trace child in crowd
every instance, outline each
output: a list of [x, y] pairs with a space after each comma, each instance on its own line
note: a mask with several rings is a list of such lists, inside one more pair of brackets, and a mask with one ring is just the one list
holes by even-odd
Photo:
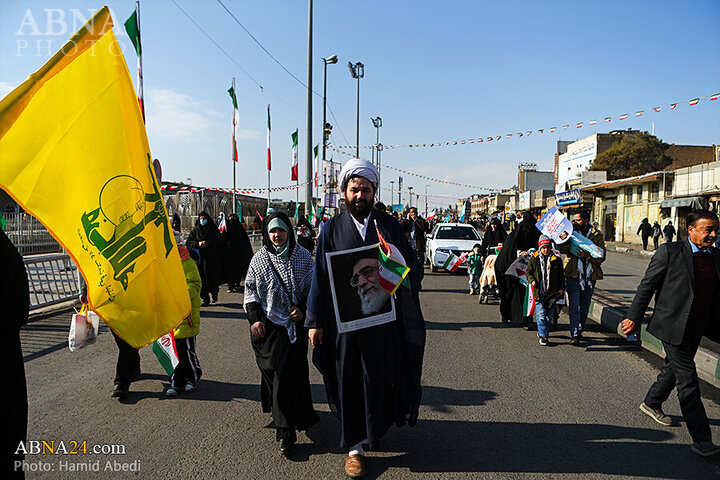
[[545, 346], [549, 344], [548, 336], [557, 300], [564, 295], [564, 270], [562, 262], [552, 251], [552, 242], [546, 235], [541, 235], [538, 244], [539, 250], [531, 255], [526, 272], [526, 279], [532, 285], [535, 301], [535, 314], [540, 345]]
[[480, 294], [480, 279], [483, 269], [483, 264], [481, 254], [481, 244], [474, 244], [472, 252], [468, 253], [467, 262], [469, 278], [469, 283], [470, 289], [469, 294]]
[[199, 333], [200, 323], [200, 309], [202, 284], [199, 270], [195, 260], [190, 256], [190, 252], [186, 246], [179, 232], [174, 232], [190, 296], [192, 308], [190, 315], [182, 321], [174, 331], [176, 348], [179, 362], [170, 378], [170, 386], [166, 391], [166, 396], [175, 396], [182, 392], [189, 392], [195, 389], [202, 374], [202, 370], [196, 354], [196, 337]]

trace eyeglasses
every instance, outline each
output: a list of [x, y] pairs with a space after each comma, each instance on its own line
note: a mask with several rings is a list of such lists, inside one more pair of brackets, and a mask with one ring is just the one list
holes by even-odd
[[360, 276], [364, 277], [366, 279], [370, 279], [374, 272], [380, 268], [378, 264], [375, 266], [367, 266], [361, 269], [357, 274], [352, 276], [349, 284], [353, 287], [357, 287], [359, 282]]

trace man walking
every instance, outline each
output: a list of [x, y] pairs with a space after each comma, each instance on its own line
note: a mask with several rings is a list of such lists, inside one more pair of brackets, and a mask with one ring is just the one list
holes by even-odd
[[694, 358], [702, 336], [707, 335], [717, 342], [720, 337], [720, 251], [712, 246], [718, 235], [719, 220], [716, 215], [706, 210], [696, 210], [687, 216], [688, 240], [662, 244], [653, 257], [640, 284], [626, 319], [621, 324], [625, 334], [638, 330], [651, 298], [656, 295], [654, 314], [647, 328], [648, 332], [661, 340], [666, 354], [665, 361], [655, 382], [649, 389], [640, 409], [662, 425], [667, 426], [672, 425], [672, 420], [662, 411], [662, 405], [668, 398], [673, 389], [677, 388], [680, 407], [693, 441], [691, 451], [705, 457], [720, 453], [720, 448], [712, 443], [710, 426], [702, 401]]
[[[374, 199], [378, 186], [378, 173], [376, 167], [366, 160], [352, 159], [345, 164], [339, 176], [339, 185], [347, 211], [329, 220], [321, 231], [317, 244], [316, 264], [307, 306], [306, 326], [313, 346], [313, 362], [322, 374], [330, 407], [341, 422], [341, 446], [349, 452], [345, 461], [345, 471], [352, 478], [365, 475], [365, 445], [376, 448], [379, 440], [392, 424], [414, 426], [417, 420], [421, 394], [420, 380], [425, 342], [425, 327], [418, 296], [421, 265], [417, 261], [400, 224], [388, 214], [373, 208]], [[400, 285], [395, 294], [395, 321], [338, 334], [326, 253], [348, 250], [378, 243], [378, 229], [386, 241], [396, 246], [410, 268], [410, 288]], [[363, 265], [352, 275], [358, 287], [372, 272], [371, 265]], [[336, 298], [337, 302], [353, 302], [355, 298]]]
[[669, 221], [667, 225], [664, 227], [663, 232], [665, 238], [665, 242], [667, 243], [672, 242], [676, 231], [674, 225], [673, 227], [672, 221]]
[[565, 271], [566, 290], [568, 295], [571, 341], [571, 345], [580, 346], [596, 281], [603, 278], [601, 264], [605, 261], [606, 253], [604, 239], [600, 230], [592, 232], [590, 226], [590, 215], [587, 209], [574, 214], [572, 222], [574, 231], [579, 232], [603, 250], [603, 256], [599, 258], [594, 258], [584, 251], [580, 251], [577, 255], [571, 252], [569, 241], [557, 246], [560, 252], [566, 255], [564, 267]]
[[637, 234], [641, 236], [642, 243], [643, 247], [643, 250], [647, 250], [648, 240], [652, 233], [652, 227], [649, 222], [648, 218], [644, 218], [639, 226], [638, 231], [637, 229]]
[[414, 251], [416, 259], [420, 268], [420, 272], [423, 273], [423, 268], [425, 255], [426, 239], [427, 225], [424, 219], [418, 216], [417, 209], [416, 207], [410, 207], [409, 211], [408, 218], [402, 225], [411, 248]]

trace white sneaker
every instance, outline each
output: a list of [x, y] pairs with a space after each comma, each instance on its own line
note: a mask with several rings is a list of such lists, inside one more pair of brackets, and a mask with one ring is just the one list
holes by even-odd
[[190, 382], [189, 382], [185, 385], [184, 390], [186, 392], [190, 392], [194, 391], [197, 387], [197, 384]]
[[171, 386], [166, 390], [165, 394], [170, 397], [175, 396], [177, 396], [179, 392], [178, 390], [180, 390], [178, 388]]

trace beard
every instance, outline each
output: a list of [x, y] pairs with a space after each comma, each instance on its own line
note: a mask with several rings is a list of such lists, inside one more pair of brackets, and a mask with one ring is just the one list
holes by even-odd
[[345, 198], [345, 205], [349, 213], [354, 217], [359, 220], [364, 220], [370, 213], [374, 205], [374, 201], [366, 202], [363, 198], [358, 201], [349, 201]]
[[371, 284], [362, 291], [358, 290], [361, 302], [361, 310], [364, 315], [368, 315], [380, 312], [386, 303], [390, 295], [376, 284]]

